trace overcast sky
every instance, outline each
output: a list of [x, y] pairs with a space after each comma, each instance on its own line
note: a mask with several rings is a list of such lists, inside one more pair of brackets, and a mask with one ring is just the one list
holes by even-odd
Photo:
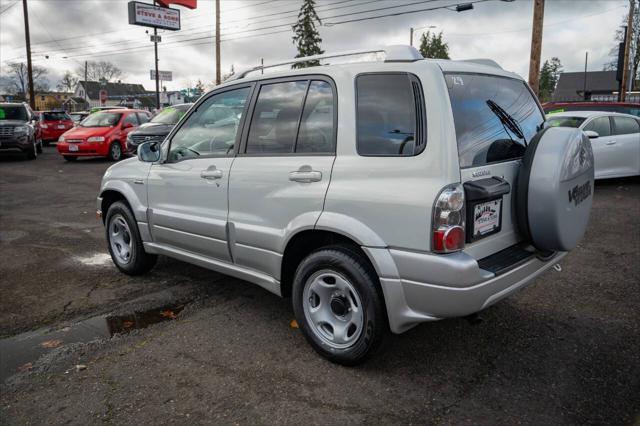
[[[346, 16], [323, 20], [324, 25], [318, 27], [325, 51], [349, 50], [389, 44], [408, 44], [410, 27], [436, 26], [435, 31], [442, 31], [453, 59], [484, 57], [494, 59], [504, 67], [526, 77], [528, 73], [533, 4], [530, 0], [516, 0], [510, 3], [494, 0], [478, 3], [473, 10], [460, 13], [443, 9], [331, 26], [327, 24], [363, 17], [456, 4], [456, 0], [318, 0], [316, 9], [321, 18], [350, 14]], [[28, 0], [34, 63], [48, 68], [52, 88], [65, 70], [75, 71], [87, 60], [109, 60], [125, 71], [123, 81], [143, 84], [150, 91], [154, 86], [149, 77], [149, 70], [153, 65], [153, 47], [145, 28], [127, 24], [127, 0]], [[629, 0], [547, 0], [544, 21], [542, 60], [555, 56], [559, 57], [566, 71], [581, 71], [584, 67], [585, 52], [589, 52], [589, 70], [601, 70], [614, 44], [614, 34], [628, 8]], [[257, 65], [262, 56], [266, 61], [293, 57], [295, 53], [290, 27], [284, 24], [294, 23], [301, 0], [222, 0], [222, 39], [221, 58], [223, 74], [229, 71], [232, 63], [236, 69]], [[190, 10], [180, 7], [182, 15], [182, 31], [161, 31], [163, 39], [159, 46], [160, 69], [173, 71], [173, 82], [164, 84], [169, 90], [183, 88], [199, 79], [209, 83], [215, 78], [215, 55], [213, 38], [214, 18], [214, 0], [198, 0], [198, 9]], [[0, 59], [4, 76], [6, 62], [25, 61], [24, 25], [21, 0], [0, 0]], [[365, 13], [370, 10], [407, 4], [413, 5]], [[416, 32], [416, 43], [423, 29]]]

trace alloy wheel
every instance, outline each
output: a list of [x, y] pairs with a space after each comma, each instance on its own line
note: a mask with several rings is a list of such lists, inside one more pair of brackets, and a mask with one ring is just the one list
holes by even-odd
[[133, 252], [133, 243], [130, 229], [126, 221], [122, 215], [116, 213], [111, 220], [109, 227], [109, 241], [111, 249], [118, 263], [125, 264], [130, 263]]

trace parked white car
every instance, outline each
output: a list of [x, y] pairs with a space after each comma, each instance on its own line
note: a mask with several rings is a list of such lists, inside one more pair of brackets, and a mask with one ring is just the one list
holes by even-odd
[[[103, 217], [109, 250], [116, 267], [132, 276], [150, 271], [159, 255], [169, 256], [250, 281], [280, 296], [290, 297], [299, 328], [314, 349], [332, 361], [348, 365], [360, 362], [378, 346], [388, 330], [399, 334], [420, 323], [476, 313], [518, 290], [553, 265], [578, 243], [586, 229], [593, 197], [593, 156], [588, 138], [579, 129], [544, 128], [545, 117], [539, 104], [524, 79], [487, 60], [461, 61], [425, 60], [413, 47], [397, 46], [360, 53], [384, 53], [385, 61], [322, 66], [272, 73], [244, 72], [205, 95], [182, 118], [164, 141], [140, 144], [137, 157], [120, 162], [105, 172], [97, 201], [98, 214]], [[234, 111], [234, 120], [216, 118], [210, 111], [224, 107]], [[346, 56], [342, 53], [295, 59], [286, 64]]]
[[615, 178], [640, 175], [640, 118], [631, 115], [609, 112], [587, 111], [572, 111], [547, 115], [548, 126], [555, 127], [570, 127], [582, 129], [591, 140], [595, 164], [595, 179]]

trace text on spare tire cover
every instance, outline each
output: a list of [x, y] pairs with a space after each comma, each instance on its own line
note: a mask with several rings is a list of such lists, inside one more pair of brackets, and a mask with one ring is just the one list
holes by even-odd
[[574, 186], [568, 193], [569, 200], [570, 204], [573, 200], [575, 207], [586, 199], [591, 195], [591, 186], [589, 180], [583, 184]]

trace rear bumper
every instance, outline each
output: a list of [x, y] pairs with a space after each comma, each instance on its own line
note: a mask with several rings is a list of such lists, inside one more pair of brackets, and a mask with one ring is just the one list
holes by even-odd
[[468, 315], [482, 310], [526, 286], [535, 278], [558, 262], [567, 253], [557, 253], [553, 256], [543, 260], [534, 256], [498, 275], [480, 268], [477, 261], [463, 252], [445, 256], [375, 248], [364, 248], [376, 266], [385, 298], [390, 327], [394, 333], [401, 333], [421, 322]]
[[41, 129], [41, 133], [40, 138], [44, 141], [57, 141], [61, 135], [71, 128], [66, 128], [64, 129]]

